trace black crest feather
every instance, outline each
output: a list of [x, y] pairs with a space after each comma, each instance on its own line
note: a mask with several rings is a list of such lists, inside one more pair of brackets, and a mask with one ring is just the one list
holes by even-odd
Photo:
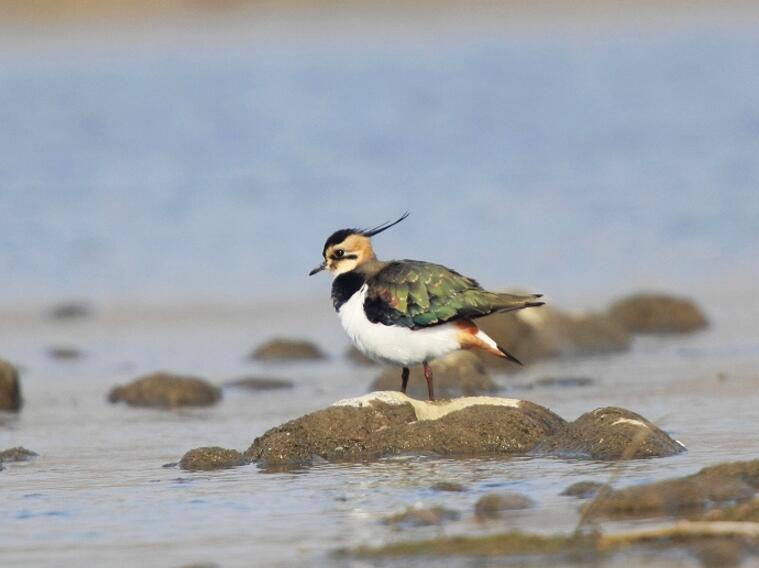
[[323, 250], [323, 254], [331, 246], [339, 243], [343, 241], [349, 236], [355, 234], [372, 237], [382, 232], [399, 223], [408, 217], [410, 213], [407, 211], [399, 218], [392, 222], [385, 222], [371, 229], [348, 228], [335, 231], [326, 241]]

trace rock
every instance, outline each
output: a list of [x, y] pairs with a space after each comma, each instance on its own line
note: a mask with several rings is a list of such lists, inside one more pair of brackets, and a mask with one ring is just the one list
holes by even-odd
[[[602, 501], [593, 504], [593, 511], [596, 515], [616, 517], [646, 517], [668, 515], [680, 515], [703, 511], [716, 505], [731, 505], [736, 502], [751, 500], [759, 486], [759, 460], [744, 462], [733, 462], [705, 468], [690, 476], [630, 487], [610, 492]], [[748, 518], [752, 515], [751, 505], [741, 512]], [[725, 515], [736, 515], [740, 513], [726, 512]]]
[[526, 401], [489, 397], [469, 397], [446, 401], [429, 402], [412, 399], [398, 392], [376, 392], [362, 397], [340, 401], [330, 407], [304, 416], [272, 429], [255, 440], [246, 453], [251, 459], [266, 467], [282, 465], [309, 465], [315, 455], [330, 462], [365, 461], [406, 453], [448, 455], [505, 455], [524, 454], [546, 438], [563, 430], [566, 422], [547, 409]]
[[223, 385], [224, 387], [231, 388], [236, 388], [254, 391], [269, 390], [290, 389], [294, 387], [294, 383], [290, 380], [262, 377], [249, 377], [228, 382]]
[[[704, 568], [727, 568], [738, 567], [742, 565], [747, 546], [747, 544], [731, 537], [717, 538], [701, 539], [701, 542], [693, 543], [690, 548], [693, 554], [698, 560], [700, 565]], [[754, 549], [754, 556], [757, 554]]]
[[[452, 398], [458, 396], [468, 396], [494, 393], [499, 389], [493, 382], [480, 358], [470, 351], [456, 351], [429, 364], [433, 371], [435, 394], [440, 398]], [[401, 385], [401, 369], [397, 367], [389, 367], [380, 374], [370, 386], [370, 392], [379, 391], [399, 390]], [[411, 369], [407, 392], [410, 396], [420, 398], [427, 398], [427, 386], [421, 366], [416, 366]]]
[[49, 356], [54, 359], [63, 360], [76, 360], [84, 357], [84, 353], [80, 350], [74, 347], [56, 346], [50, 346], [47, 351]]
[[378, 366], [379, 364], [362, 353], [354, 346], [350, 345], [344, 355], [352, 362], [358, 365], [367, 366]]
[[518, 493], [504, 492], [506, 493], [492, 493], [482, 496], [476, 503], [474, 509], [475, 515], [478, 519], [483, 520], [498, 518], [502, 516], [503, 512], [508, 511], [528, 509], [534, 507], [534, 502], [529, 498]]
[[435, 491], [446, 492], [466, 492], [466, 487], [460, 483], [447, 481], [441, 481], [432, 485], [431, 489]]
[[205, 471], [229, 468], [239, 466], [246, 465], [250, 462], [243, 454], [236, 450], [217, 447], [203, 447], [190, 450], [184, 454], [179, 463], [180, 469], [195, 471], [201, 470]]
[[604, 408], [585, 414], [571, 425], [549, 410], [531, 402], [497, 397], [464, 397], [451, 400], [430, 402], [414, 399], [396, 391], [380, 391], [352, 399], [342, 400], [325, 409], [306, 415], [269, 430], [255, 440], [245, 454], [265, 468], [313, 465], [315, 460], [333, 463], [356, 461], [369, 461], [402, 454], [452, 456], [504, 456], [534, 454], [609, 459], [667, 456], [683, 451], [683, 447], [641, 416], [623, 409]]
[[613, 407], [606, 407], [584, 414], [566, 428], [563, 432], [542, 444], [536, 451], [565, 456], [581, 456], [604, 460], [628, 459], [652, 457], [663, 457], [677, 454], [685, 450], [684, 446], [671, 438], [651, 422], [631, 411]]
[[607, 484], [599, 482], [587, 481], [581, 481], [572, 484], [563, 490], [559, 495], [576, 497], [582, 499], [593, 497], [602, 490], [609, 490], [610, 486]]
[[[525, 364], [541, 360], [562, 357], [575, 357], [620, 352], [629, 349], [631, 342], [630, 334], [613, 320], [603, 315], [595, 314], [586, 314], [574, 315], [546, 306], [516, 312], [495, 314], [477, 320], [477, 324], [500, 345], [506, 348]], [[513, 363], [487, 355], [480, 355], [489, 366], [494, 366], [505, 371], [514, 371], [519, 369]]]
[[700, 330], [708, 326], [708, 321], [697, 305], [689, 299], [660, 294], [636, 294], [619, 300], [613, 303], [609, 310], [609, 317], [627, 330], [633, 333], [651, 334], [688, 333]]
[[[381, 559], [385, 558], [406, 559], [413, 557], [433, 558], [466, 557], [474, 560], [466, 565], [492, 565], [484, 558], [489, 557], [516, 557], [523, 561], [537, 558], [545, 561], [539, 564], [532, 563], [528, 565], [541, 565], [545, 566], [566, 565], [561, 559], [574, 560], [571, 565], [577, 564], [577, 559], [596, 556], [596, 537], [528, 534], [518, 532], [501, 533], [481, 536], [450, 536], [418, 541], [400, 540], [377, 547], [360, 547], [343, 553], [358, 558]], [[433, 565], [447, 565], [432, 561]], [[546, 561], [549, 556], [556, 562]]]
[[753, 500], [735, 505], [722, 508], [709, 510], [703, 515], [703, 519], [709, 521], [724, 521], [747, 522], [759, 522], [759, 499], [754, 498]]
[[194, 377], [175, 375], [163, 372], [158, 372], [137, 379], [125, 386], [118, 386], [111, 390], [108, 399], [111, 403], [124, 402], [131, 406], [170, 408], [185, 406], [209, 406], [218, 402], [221, 398], [221, 390], [202, 379]]
[[22, 404], [19, 375], [17, 369], [7, 361], [0, 359], [0, 411], [19, 411]]
[[0, 463], [20, 462], [29, 461], [39, 454], [22, 447], [15, 447], [0, 452]]
[[428, 508], [407, 507], [403, 512], [392, 515], [384, 519], [384, 523], [392, 526], [397, 529], [411, 528], [425, 526], [440, 525], [447, 521], [460, 519], [460, 514], [456, 511], [450, 510], [439, 506]]
[[62, 320], [81, 319], [92, 315], [92, 307], [87, 302], [81, 301], [66, 301], [53, 306], [48, 310], [48, 317], [57, 320]]
[[263, 361], [313, 360], [325, 359], [326, 355], [313, 343], [309, 341], [285, 339], [274, 339], [256, 348], [257, 349], [249, 356], [253, 359]]

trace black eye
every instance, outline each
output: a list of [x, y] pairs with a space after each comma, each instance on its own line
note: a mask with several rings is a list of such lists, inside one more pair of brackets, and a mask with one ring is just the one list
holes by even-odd
[[337, 258], [341, 258], [344, 256], [344, 252], [345, 253], [343, 249], [336, 249], [334, 252], [334, 256]]

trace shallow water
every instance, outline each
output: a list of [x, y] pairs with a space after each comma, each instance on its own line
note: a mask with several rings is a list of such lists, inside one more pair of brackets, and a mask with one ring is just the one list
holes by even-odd
[[[389, 43], [372, 34], [242, 37], [202, 45], [176, 40], [148, 47], [114, 45], [104, 50], [5, 50], [0, 55], [0, 273], [6, 274], [0, 293], [0, 355], [22, 366], [26, 406], [18, 416], [0, 415], [0, 449], [20, 444], [41, 454], [33, 463], [10, 465], [0, 475], [0, 561], [5, 566], [115, 565], [172, 566], [210, 560], [225, 566], [331, 564], [335, 548], [435, 535], [442, 529], [391, 530], [380, 519], [415, 503], [458, 509], [464, 517], [441, 530], [448, 535], [514, 527], [549, 532], [573, 529], [580, 502], [557, 493], [581, 478], [630, 484], [692, 472], [709, 463], [759, 457], [759, 312], [754, 295], [759, 254], [759, 75], [756, 71], [759, 36], [735, 22], [729, 28], [698, 24], [658, 35], [627, 26], [599, 33], [564, 33], [560, 25], [513, 35], [493, 29], [422, 38], [401, 32]], [[345, 397], [363, 394], [377, 370], [351, 366], [342, 356], [347, 343], [329, 306], [326, 280], [305, 279], [328, 232], [344, 225], [376, 224], [409, 208], [414, 215], [403, 228], [383, 234], [382, 254], [424, 258], [451, 264], [491, 285], [524, 284], [571, 305], [602, 306], [613, 296], [639, 286], [671, 288], [698, 297], [714, 324], [707, 332], [685, 338], [639, 338], [629, 354], [534, 365], [520, 375], [495, 377], [509, 395], [544, 404], [568, 420], [600, 406], [617, 405], [642, 413], [687, 445], [688, 453], [671, 458], [614, 464], [581, 460], [532, 458], [466, 460], [406, 458], [365, 465], [316, 467], [304, 472], [265, 473], [252, 466], [214, 473], [187, 473], [164, 467], [192, 447], [215, 445], [244, 449], [266, 429]], [[216, 408], [167, 412], [112, 406], [104, 400], [111, 386], [160, 368], [205, 376], [217, 383], [251, 373], [294, 379], [296, 389], [253, 393], [229, 390]], [[254, 346], [276, 334], [312, 338], [332, 354], [324, 363], [265, 365], [243, 359]], [[471, 520], [472, 505], [483, 493], [501, 488], [523, 492], [539, 502], [536, 508], [484, 526]], [[95, 317], [81, 321], [55, 322], [44, 319], [40, 304], [71, 296], [95, 299]], [[553, 375], [595, 377], [597, 385], [579, 388], [522, 388], [532, 379]], [[74, 345], [86, 351], [82, 361], [53, 361], [45, 354], [49, 345]], [[458, 481], [469, 488], [464, 494], [434, 493], [428, 487], [440, 480]]]
[[[701, 294], [714, 325], [706, 332], [683, 338], [642, 338], [628, 354], [535, 365], [519, 375], [496, 377], [508, 396], [525, 398], [547, 406], [568, 419], [603, 405], [625, 406], [653, 420], [689, 447], [685, 455], [620, 464], [557, 458], [469, 459], [402, 458], [368, 465], [319, 466], [303, 472], [265, 473], [252, 466], [211, 473], [188, 473], [161, 465], [177, 461], [186, 450], [207, 444], [244, 449], [265, 429], [342, 398], [364, 393], [376, 369], [351, 366], [341, 354], [347, 344], [326, 300], [281, 319], [273, 331], [260, 328], [269, 307], [215, 320], [202, 313], [181, 321], [161, 313], [131, 321], [123, 314], [105, 312], [91, 321], [59, 323], [32, 316], [0, 334], [5, 356], [23, 365], [26, 406], [18, 417], [3, 417], [0, 447], [23, 445], [41, 454], [32, 463], [9, 466], [2, 474], [3, 511], [0, 515], [0, 553], [6, 565], [45, 566], [88, 564], [167, 566], [202, 560], [229, 566], [271, 565], [284, 566], [305, 562], [332, 563], [328, 556], [336, 548], [436, 535], [441, 529], [407, 529], [402, 534], [381, 524], [381, 519], [410, 505], [444, 505], [462, 512], [462, 519], [443, 528], [444, 534], [477, 533], [509, 527], [549, 532], [573, 529], [580, 501], [557, 494], [577, 480], [614, 481], [619, 486], [693, 472], [707, 464], [759, 456], [755, 425], [759, 419], [759, 343], [755, 309], [745, 310], [748, 291], [731, 290], [727, 298], [722, 290]], [[104, 399], [112, 385], [158, 368], [199, 373], [218, 383], [250, 372], [294, 379], [295, 389], [252, 393], [227, 389], [222, 403], [213, 408], [168, 412], [109, 405]], [[305, 312], [312, 326], [299, 332], [329, 349], [332, 358], [322, 363], [268, 364], [244, 361], [243, 355], [272, 332], [293, 332]], [[523, 492], [538, 502], [536, 509], [512, 514], [507, 520], [482, 525], [472, 519], [473, 504], [483, 493], [499, 489]], [[599, 382], [589, 387], [528, 389], [522, 386], [541, 376], [590, 376]], [[73, 362], [48, 360], [43, 347], [64, 342], [86, 348], [86, 359]], [[429, 486], [440, 480], [459, 481], [469, 489], [464, 493], [435, 493]]]

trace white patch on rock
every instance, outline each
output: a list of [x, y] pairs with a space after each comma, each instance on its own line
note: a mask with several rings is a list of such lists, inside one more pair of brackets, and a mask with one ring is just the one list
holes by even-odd
[[498, 397], [483, 396], [463, 397], [442, 401], [425, 401], [413, 399], [398, 391], [378, 391], [358, 397], [340, 400], [332, 404], [332, 406], [347, 406], [360, 408], [375, 402], [380, 402], [391, 405], [410, 404], [414, 409], [417, 420], [436, 420], [450, 413], [469, 407], [478, 405], [497, 406], [516, 408], [520, 407], [521, 400]]
[[649, 425], [639, 420], [626, 418], [620, 418], [611, 425], [614, 426], [621, 424], [630, 424], [648, 429]]

